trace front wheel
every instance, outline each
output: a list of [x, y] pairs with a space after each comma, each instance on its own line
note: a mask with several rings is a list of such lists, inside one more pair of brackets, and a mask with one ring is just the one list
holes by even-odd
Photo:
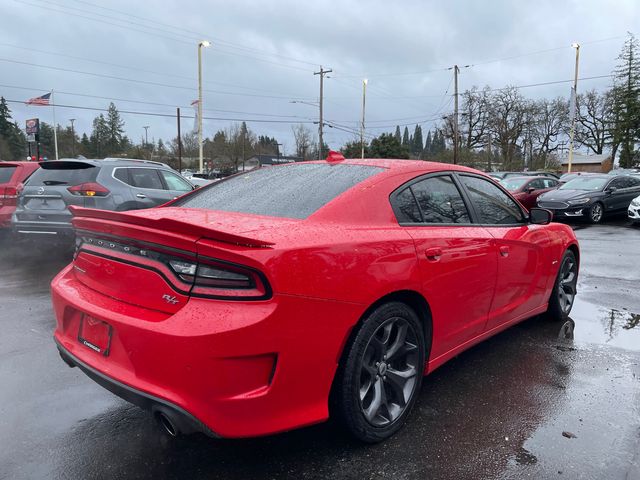
[[564, 254], [549, 302], [548, 313], [551, 318], [555, 320], [566, 320], [569, 316], [576, 296], [577, 290], [578, 263], [574, 253], [569, 249]]
[[345, 352], [344, 361], [337, 379], [337, 396], [338, 410], [347, 429], [360, 440], [371, 443], [379, 442], [389, 437], [399, 430], [415, 403], [421, 384], [425, 362], [425, 338], [422, 326], [415, 312], [404, 303], [390, 302], [375, 309], [363, 322]]
[[589, 217], [589, 221], [594, 224], [600, 223], [604, 215], [604, 208], [602, 204], [596, 201], [590, 208], [588, 213]]

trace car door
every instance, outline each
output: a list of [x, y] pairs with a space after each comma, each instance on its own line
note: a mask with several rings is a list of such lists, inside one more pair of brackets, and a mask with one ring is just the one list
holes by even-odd
[[457, 175], [471, 203], [475, 220], [492, 235], [498, 254], [497, 278], [493, 300], [485, 330], [490, 330], [506, 323], [523, 317], [546, 302], [547, 277], [543, 273], [544, 262], [549, 261], [544, 254], [550, 246], [551, 239], [543, 226], [529, 224], [526, 215], [508, 193], [494, 183], [481, 176], [466, 173]]
[[193, 185], [181, 176], [175, 173], [165, 169], [160, 169], [159, 172], [163, 180], [165, 188], [170, 192], [172, 198], [176, 198], [194, 189]]
[[129, 167], [128, 172], [132, 193], [139, 208], [150, 208], [167, 202], [175, 197], [170, 191], [166, 189], [157, 168], [149, 167]]
[[432, 359], [437, 358], [482, 333], [486, 322], [495, 288], [497, 269], [497, 253], [493, 244], [493, 238], [485, 228], [472, 223], [468, 206], [462, 196], [459, 187], [451, 174], [433, 174], [418, 178], [402, 186], [392, 194], [392, 204], [400, 223], [414, 240], [422, 279], [422, 292], [430, 307], [433, 320], [433, 336], [439, 340], [433, 343]]
[[606, 186], [605, 191], [607, 194], [605, 198], [605, 206], [607, 207], [607, 211], [619, 211], [626, 210], [631, 202], [640, 192], [640, 180], [630, 176], [621, 176], [616, 178], [615, 178]]
[[539, 194], [539, 191], [543, 189], [544, 185], [540, 179], [532, 179], [524, 186], [522, 190], [524, 194], [524, 198], [521, 202], [525, 208], [530, 209], [536, 206], [536, 199]]

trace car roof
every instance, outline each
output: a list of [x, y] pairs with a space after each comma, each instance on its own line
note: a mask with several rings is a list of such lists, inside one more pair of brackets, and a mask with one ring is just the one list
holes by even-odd
[[358, 165], [379, 167], [388, 170], [388, 173], [397, 173], [420, 172], [428, 173], [442, 171], [456, 171], [485, 174], [477, 170], [468, 167], [446, 163], [417, 160], [395, 159], [382, 159], [376, 158], [368, 159], [348, 159], [331, 162], [322, 160], [299, 162], [284, 164], [276, 166], [275, 168], [285, 168], [297, 165], [306, 164], [325, 164]]
[[108, 157], [103, 159], [88, 159], [84, 158], [80, 159], [76, 158], [62, 158], [58, 160], [51, 160], [44, 162], [40, 162], [40, 164], [46, 163], [47, 164], [51, 164], [58, 161], [86, 163], [96, 166], [154, 166], [171, 169], [172, 168], [163, 163], [159, 162], [141, 159], [119, 158], [110, 158]]

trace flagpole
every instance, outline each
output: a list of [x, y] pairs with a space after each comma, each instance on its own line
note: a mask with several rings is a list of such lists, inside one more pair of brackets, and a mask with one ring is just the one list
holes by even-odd
[[55, 150], [55, 159], [59, 161], [58, 152], [57, 129], [57, 128], [55, 116], [55, 111], [54, 92], [55, 91], [51, 90], [51, 101], [50, 103], [52, 107], [53, 117], [54, 142]]

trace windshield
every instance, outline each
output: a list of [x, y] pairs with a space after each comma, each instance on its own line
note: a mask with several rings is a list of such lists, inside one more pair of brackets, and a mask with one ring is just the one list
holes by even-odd
[[518, 190], [520, 188], [530, 180], [529, 178], [508, 177], [500, 181], [500, 182], [507, 190], [512, 191]]
[[174, 206], [225, 211], [278, 217], [304, 219], [345, 191], [371, 176], [384, 171], [380, 167], [357, 165], [301, 164], [281, 167], [266, 167], [235, 176], [199, 190], [172, 204]]
[[602, 190], [604, 186], [605, 186], [609, 179], [605, 178], [597, 177], [596, 178], [584, 176], [580, 176], [573, 179], [564, 184], [559, 188], [562, 190], [574, 190], [597, 191]]

